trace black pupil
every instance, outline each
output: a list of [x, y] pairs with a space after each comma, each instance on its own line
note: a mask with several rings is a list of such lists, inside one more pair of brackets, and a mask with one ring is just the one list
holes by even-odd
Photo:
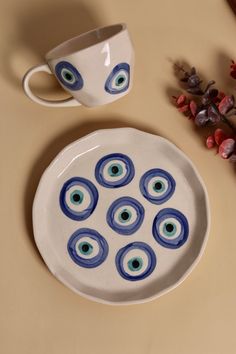
[[127, 220], [129, 217], [129, 213], [127, 212], [122, 212], [121, 216], [123, 220]]
[[168, 224], [166, 225], [166, 229], [168, 232], [172, 232], [174, 228], [172, 224]]
[[155, 188], [156, 190], [160, 190], [162, 187], [162, 186], [161, 182], [156, 182], [155, 184]]
[[70, 81], [71, 79], [72, 81], [72, 75], [70, 73], [66, 73], [65, 76], [66, 79]]
[[138, 268], [140, 264], [138, 260], [136, 259], [132, 261], [132, 264], [133, 268], [137, 269]]
[[119, 172], [119, 168], [117, 166], [113, 166], [111, 169], [113, 174], [117, 174]]
[[124, 82], [124, 78], [122, 77], [121, 76], [118, 80], [118, 85], [122, 84]]
[[83, 245], [82, 246], [82, 251], [84, 252], [88, 252], [89, 250], [89, 245], [85, 244]]
[[73, 201], [75, 202], [79, 202], [80, 200], [80, 195], [78, 194], [74, 194], [73, 197]]

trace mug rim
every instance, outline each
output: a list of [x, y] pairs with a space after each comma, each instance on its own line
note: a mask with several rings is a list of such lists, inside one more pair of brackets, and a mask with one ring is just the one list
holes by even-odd
[[[123, 32], [127, 30], [127, 25], [124, 23], [116, 23], [118, 24], [108, 25], [96, 28], [80, 34], [65, 41], [61, 43], [53, 48], [45, 55], [46, 61], [49, 61], [58, 59], [62, 57], [66, 57], [76, 53], [84, 51], [89, 49], [99, 44], [101, 44], [118, 36]], [[94, 44], [89, 44], [80, 49], [68, 51], [68, 53], [63, 55], [64, 54], [56, 54], [57, 52], [62, 51], [66, 48], [65, 47], [70, 45], [75, 42], [97, 32], [105, 29], [109, 30], [114, 28], [118, 27], [116, 32], [105, 38], [100, 41], [98, 40], [93, 43]]]

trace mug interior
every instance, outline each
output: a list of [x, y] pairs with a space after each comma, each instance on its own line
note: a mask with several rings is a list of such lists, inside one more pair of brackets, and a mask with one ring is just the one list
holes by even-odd
[[126, 29], [125, 24], [117, 24], [115, 25], [107, 26], [102, 28], [98, 28], [85, 33], [64, 42], [47, 53], [46, 58], [48, 60], [50, 60], [58, 58], [69, 55], [73, 53], [87, 48], [102, 42], [116, 35], [122, 31]]

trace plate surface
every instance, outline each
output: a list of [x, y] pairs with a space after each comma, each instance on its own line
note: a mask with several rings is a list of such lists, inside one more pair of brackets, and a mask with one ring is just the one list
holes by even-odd
[[172, 289], [182, 282], [195, 266], [203, 252], [207, 239], [209, 224], [209, 209], [207, 193], [201, 178], [188, 158], [174, 145], [166, 139], [130, 128], [99, 130], [67, 146], [54, 160], [43, 174], [36, 193], [33, 208], [33, 222], [35, 241], [42, 256], [49, 269], [57, 278], [74, 291], [86, 297], [99, 302], [114, 304], [124, 304], [144, 302], [155, 298]]

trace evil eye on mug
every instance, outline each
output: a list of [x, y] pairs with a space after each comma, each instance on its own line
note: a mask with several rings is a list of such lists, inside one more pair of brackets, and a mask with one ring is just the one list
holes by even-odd
[[153, 224], [152, 232], [154, 237], [159, 244], [167, 248], [176, 249], [180, 247], [187, 241], [189, 233], [189, 227], [187, 219], [181, 212], [175, 209], [169, 208], [165, 208], [158, 213], [155, 218]]
[[140, 181], [140, 190], [143, 196], [149, 201], [154, 204], [161, 204], [167, 201], [174, 193], [176, 184], [174, 178], [167, 172], [159, 168], [155, 168], [148, 171], [143, 175]]
[[99, 160], [96, 166], [95, 171], [95, 176], [99, 184], [105, 187], [110, 188], [116, 188], [124, 186], [131, 182], [134, 176], [134, 166], [132, 160], [127, 156], [123, 154], [119, 153], [110, 154], [105, 156]]
[[80, 90], [83, 86], [83, 79], [81, 75], [77, 69], [71, 64], [70, 63], [65, 61], [60, 61], [55, 67], [55, 69], [56, 75], [60, 82], [67, 88], [71, 90]]
[[108, 93], [113, 94], [118, 94], [123, 92], [127, 90], [129, 86], [130, 78], [130, 67], [128, 63], [120, 63], [114, 67], [112, 71], [108, 77], [105, 84], [105, 89]]
[[95, 230], [87, 228], [82, 228], [73, 233], [68, 242], [67, 248], [70, 256], [73, 261], [78, 265], [82, 267], [89, 268], [94, 268], [98, 266], [105, 261], [107, 257], [109, 248], [107, 242], [104, 237]]
[[97, 204], [98, 198], [98, 192], [96, 188], [93, 183], [86, 179], [81, 177], [75, 177], [68, 180], [63, 186], [60, 193], [60, 205], [61, 209], [65, 215], [74, 220], [81, 221], [87, 219], [93, 212]]
[[113, 202], [109, 208], [107, 214], [107, 222], [110, 227], [116, 232], [122, 235], [130, 235], [137, 231], [143, 222], [145, 211], [142, 205], [136, 200], [130, 197], [121, 197]]
[[154, 252], [150, 246], [142, 242], [134, 242], [127, 245], [119, 250], [116, 256], [116, 266], [119, 273], [123, 278], [127, 280], [134, 281], [141, 280], [147, 277], [152, 273], [156, 266], [157, 261], [156, 260], [156, 256]]

